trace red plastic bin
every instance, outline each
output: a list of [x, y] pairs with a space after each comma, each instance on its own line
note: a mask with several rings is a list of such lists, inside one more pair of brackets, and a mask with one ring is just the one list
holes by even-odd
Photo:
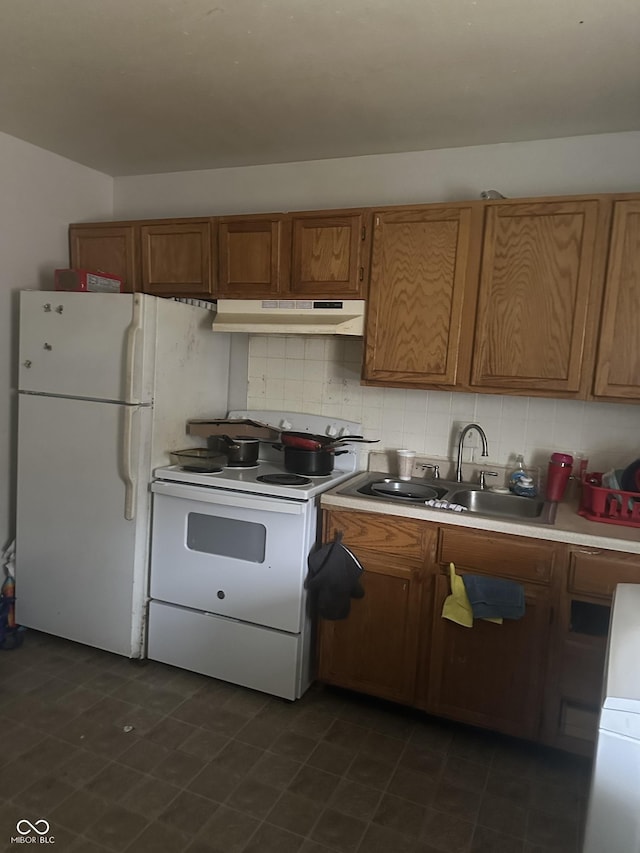
[[633, 527], [640, 527], [640, 493], [602, 487], [602, 472], [594, 472], [585, 474], [582, 481], [582, 487], [580, 503], [578, 514], [590, 520], [607, 523]]

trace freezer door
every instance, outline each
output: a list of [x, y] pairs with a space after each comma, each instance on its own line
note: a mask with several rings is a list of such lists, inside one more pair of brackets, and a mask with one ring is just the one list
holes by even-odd
[[[149, 428], [150, 409], [90, 401], [19, 394], [19, 426], [16, 567], [16, 619], [22, 625], [130, 657], [141, 657], [148, 560], [148, 483], [141, 480], [140, 438]], [[128, 454], [124, 453], [123, 437], [128, 427], [132, 439]], [[132, 520], [125, 518], [128, 504]]]
[[115, 294], [36, 291], [21, 291], [20, 298], [19, 389], [28, 392], [134, 403], [150, 402], [152, 393], [151, 377], [153, 369], [155, 321], [156, 301], [153, 297], [136, 294]]

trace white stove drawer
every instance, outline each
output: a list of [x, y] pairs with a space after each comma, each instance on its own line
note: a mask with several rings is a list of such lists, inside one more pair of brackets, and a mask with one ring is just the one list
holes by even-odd
[[239, 622], [214, 615], [152, 601], [149, 607], [148, 634], [148, 658], [294, 701], [302, 695], [301, 676], [303, 638], [299, 635], [292, 635]]

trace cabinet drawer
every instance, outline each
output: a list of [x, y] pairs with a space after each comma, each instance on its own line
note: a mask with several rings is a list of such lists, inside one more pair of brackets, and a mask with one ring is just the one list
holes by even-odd
[[439, 540], [438, 560], [446, 566], [453, 561], [458, 569], [483, 572], [493, 575], [549, 585], [556, 556], [556, 546], [541, 540], [531, 540], [499, 534], [484, 533], [479, 531], [470, 532], [458, 529], [441, 528]]
[[371, 551], [387, 553], [395, 557], [422, 558], [427, 550], [428, 525], [423, 522], [401, 519], [397, 517], [349, 511], [341, 512], [330, 511], [326, 513], [325, 524], [325, 540], [328, 541], [334, 537], [337, 531], [343, 531], [343, 543], [353, 550], [365, 549]]
[[608, 597], [612, 596], [616, 585], [620, 583], [640, 583], [640, 556], [632, 554], [619, 554], [614, 552], [600, 551], [593, 552], [583, 551], [573, 551], [571, 555], [568, 582], [568, 589], [569, 593]]

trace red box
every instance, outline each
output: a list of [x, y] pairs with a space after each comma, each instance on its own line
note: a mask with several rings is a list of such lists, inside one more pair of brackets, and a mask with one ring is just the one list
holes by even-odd
[[123, 279], [110, 273], [92, 271], [73, 268], [74, 269], [56, 269], [54, 275], [54, 289], [60, 291], [118, 293], [122, 292]]

